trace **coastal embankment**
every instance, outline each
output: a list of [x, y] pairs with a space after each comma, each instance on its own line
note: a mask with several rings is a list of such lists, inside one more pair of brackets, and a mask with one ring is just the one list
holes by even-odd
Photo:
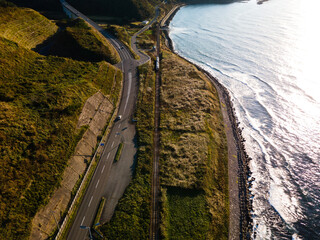
[[[251, 172], [249, 167], [249, 163], [251, 159], [246, 152], [244, 144], [245, 140], [242, 135], [242, 130], [239, 126], [240, 122], [236, 116], [232, 101], [228, 91], [217, 79], [204, 69], [198, 66], [196, 66], [199, 70], [203, 72], [214, 85], [218, 92], [224, 120], [228, 146], [228, 158], [229, 196], [230, 206], [229, 229], [229, 239], [250, 239], [252, 231], [252, 219], [250, 213], [252, 209], [252, 197], [249, 188], [252, 183]], [[174, 16], [181, 7], [183, 5], [178, 5], [172, 9], [161, 23], [161, 27], [163, 31], [166, 40], [165, 41], [167, 46], [172, 52], [176, 53], [173, 48], [173, 43], [169, 36], [169, 25]], [[187, 61], [193, 64], [190, 60], [183, 58]]]

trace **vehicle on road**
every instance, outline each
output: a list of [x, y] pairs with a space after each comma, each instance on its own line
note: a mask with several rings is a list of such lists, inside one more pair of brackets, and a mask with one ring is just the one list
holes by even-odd
[[116, 121], [117, 121], [121, 120], [122, 116], [123, 115], [118, 115], [115, 120]]

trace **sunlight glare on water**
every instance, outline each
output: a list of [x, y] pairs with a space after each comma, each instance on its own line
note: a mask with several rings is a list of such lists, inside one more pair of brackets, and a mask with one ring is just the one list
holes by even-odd
[[176, 15], [170, 25], [170, 36], [178, 53], [212, 73], [230, 92], [242, 127], [248, 153], [252, 157], [251, 168], [255, 181], [252, 188], [253, 200], [254, 239], [320, 239], [320, 80], [319, 73], [320, 65], [320, 0], [270, 0], [258, 6], [254, 0], [248, 2], [222, 5], [198, 5], [183, 7]]

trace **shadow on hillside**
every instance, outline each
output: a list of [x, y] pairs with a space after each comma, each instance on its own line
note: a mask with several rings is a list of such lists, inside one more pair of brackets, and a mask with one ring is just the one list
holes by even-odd
[[112, 63], [116, 61], [109, 48], [100, 40], [94, 34], [90, 27], [81, 19], [76, 19], [74, 20], [62, 20], [57, 23], [59, 29], [56, 33], [41, 44], [35, 47], [33, 50], [41, 55], [50, 56], [48, 55], [69, 58], [80, 61], [88, 61], [93, 62], [106, 61]]

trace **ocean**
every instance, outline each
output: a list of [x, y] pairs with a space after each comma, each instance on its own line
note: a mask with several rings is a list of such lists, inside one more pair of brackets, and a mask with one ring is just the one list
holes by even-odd
[[222, 5], [213, 4], [184, 6], [180, 9], [170, 23], [170, 37], [177, 53], [207, 70], [221, 82], [229, 91], [243, 132], [247, 152], [253, 160], [249, 163], [255, 179], [251, 191], [253, 195], [253, 239], [320, 239], [320, 79], [318, 71], [320, 67], [320, 2], [315, 0], [270, 0], [258, 5], [256, 0]]

